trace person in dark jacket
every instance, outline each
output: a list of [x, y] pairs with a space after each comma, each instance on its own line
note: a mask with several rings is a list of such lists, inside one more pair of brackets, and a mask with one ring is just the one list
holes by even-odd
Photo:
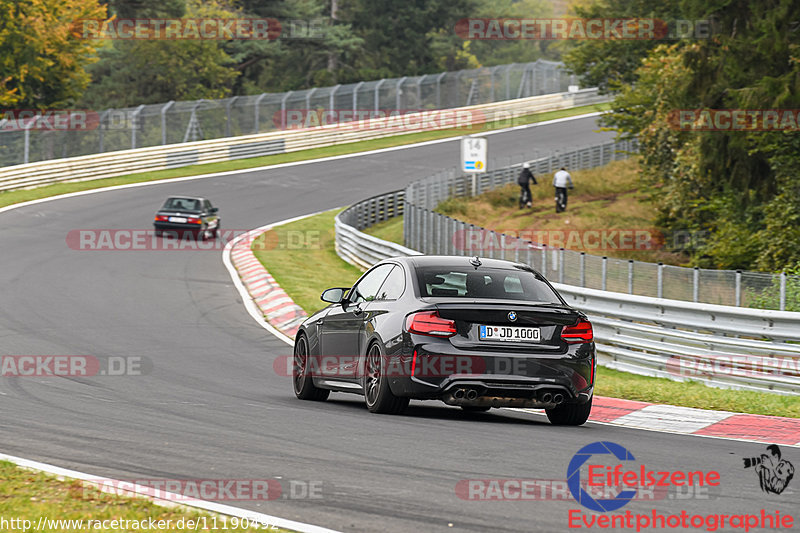
[[518, 178], [518, 183], [520, 187], [520, 208], [526, 206], [530, 208], [532, 205], [532, 196], [530, 188], [530, 181], [535, 185], [537, 184], [536, 178], [530, 170], [528, 163], [524, 163], [520, 174]]

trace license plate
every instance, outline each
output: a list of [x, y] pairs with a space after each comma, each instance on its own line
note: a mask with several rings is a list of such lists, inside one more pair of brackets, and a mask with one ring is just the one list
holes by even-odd
[[532, 327], [506, 326], [497, 326], [479, 325], [479, 340], [484, 341], [517, 342], [540, 342], [540, 329]]
[[169, 222], [181, 223], [185, 223], [187, 222], [187, 218], [181, 217], [169, 217]]

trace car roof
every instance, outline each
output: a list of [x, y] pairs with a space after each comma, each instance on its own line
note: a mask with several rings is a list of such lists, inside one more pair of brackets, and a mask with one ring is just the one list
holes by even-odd
[[185, 199], [202, 200], [206, 200], [206, 198], [204, 197], [193, 196], [183, 195], [173, 195], [167, 197], [167, 200], [172, 199]]

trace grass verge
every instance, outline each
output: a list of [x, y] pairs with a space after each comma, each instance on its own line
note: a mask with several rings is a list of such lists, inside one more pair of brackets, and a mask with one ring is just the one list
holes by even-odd
[[[254, 250], [257, 257], [291, 298], [310, 314], [323, 307], [324, 303], [319, 300], [319, 295], [325, 288], [352, 285], [361, 272], [338, 257], [334, 248], [335, 238], [333, 219], [338, 210], [324, 213], [275, 228], [279, 232], [319, 232], [319, 245], [295, 250], [274, 249], [266, 251], [259, 251], [258, 239], [254, 245]], [[667, 379], [647, 377], [598, 367], [596, 394], [605, 396], [704, 409], [723, 410], [745, 413], [800, 418], [800, 398], [767, 393], [727, 390], [709, 387], [700, 382], [678, 382]], [[370, 228], [369, 233], [378, 237], [397, 242], [402, 240], [402, 222], [396, 218]]]
[[[662, 233], [655, 228], [656, 207], [640, 187], [638, 176], [638, 158], [634, 157], [591, 169], [570, 171], [576, 188], [569, 192], [568, 211], [561, 213], [555, 213], [552, 174], [537, 175], [538, 185], [532, 185], [532, 208], [520, 209], [518, 205], [519, 187], [514, 183], [484, 193], [475, 197], [460, 197], [448, 199], [437, 206], [436, 211], [475, 225], [509, 235], [516, 235], [557, 248], [561, 247], [593, 255], [683, 266], [687, 261], [689, 256], [668, 250], [670, 243], [663, 242]], [[633, 235], [649, 235], [647, 239], [639, 243], [633, 239]]]
[[[132, 174], [111, 178], [80, 182], [54, 184], [27, 190], [0, 192], [0, 207], [27, 201], [69, 193], [118, 185], [162, 180], [166, 179], [245, 169], [354, 153], [464, 135], [462, 130], [452, 129], [393, 136], [367, 141], [363, 141], [269, 156], [251, 158], [219, 163], [204, 164], [151, 172]], [[609, 104], [597, 104], [569, 109], [533, 114], [514, 118], [513, 124], [508, 121], [498, 121], [487, 123], [481, 131], [485, 131], [579, 115], [609, 109]]]
[[[165, 507], [157, 505], [143, 498], [132, 498], [103, 493], [96, 489], [84, 486], [80, 481], [60, 480], [51, 475], [20, 468], [10, 462], [0, 461], [0, 515], [6, 521], [10, 530], [31, 531], [38, 529], [40, 519], [51, 521], [47, 524], [42, 522], [42, 531], [65, 532], [88, 530], [116, 532], [125, 532], [151, 529], [149, 520], [171, 526], [162, 529], [166, 531], [209, 531], [222, 533], [234, 529], [240, 532], [287, 531], [260, 527], [243, 527], [251, 523], [230, 517], [195, 511], [180, 507]], [[66, 523], [70, 520], [83, 522], [81, 527], [76, 522]], [[145, 528], [133, 524], [146, 524]]]

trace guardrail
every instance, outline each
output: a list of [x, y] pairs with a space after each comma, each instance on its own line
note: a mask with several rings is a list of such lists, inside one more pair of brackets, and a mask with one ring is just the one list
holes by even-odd
[[451, 129], [458, 125], [475, 132], [480, 129], [485, 121], [512, 121], [515, 117], [538, 112], [562, 109], [607, 101], [607, 97], [598, 95], [597, 89], [587, 89], [576, 92], [560, 93], [447, 110], [433, 110], [423, 113], [412, 113], [398, 117], [385, 117], [302, 129], [178, 144], [53, 160], [0, 168], [0, 191], [34, 187], [59, 182], [92, 180], [199, 164], [227, 161], [244, 158], [284, 153], [311, 148], [375, 139], [394, 135]]
[[[800, 395], [800, 313], [726, 306], [627, 294], [560, 283], [553, 284], [569, 304], [587, 313], [595, 326], [595, 334], [601, 365], [633, 373], [676, 380], [695, 380], [717, 387]], [[427, 208], [414, 206], [408, 202], [408, 189], [374, 197], [351, 206], [336, 217], [336, 248], [341, 258], [363, 269], [385, 258], [430, 253], [454, 255], [475, 255], [456, 248], [452, 235], [475, 226], [435, 213], [425, 219], [420, 213]], [[429, 180], [423, 186], [416, 182], [416, 192], [423, 195], [422, 205], [433, 205], [438, 195], [461, 191], [465, 194], [472, 188], [477, 191], [503, 183], [510, 177], [516, 178], [518, 167], [497, 169], [496, 174], [462, 180], [456, 184], [446, 178], [456, 174], [452, 170], [441, 174], [441, 179]], [[406, 242], [411, 243], [411, 249], [366, 234], [359, 230], [405, 213]], [[536, 258], [542, 258], [540, 266], [548, 267], [548, 250], [526, 245], [507, 255], [505, 246], [501, 258], [523, 262], [535, 267]], [[563, 258], [550, 273], [561, 279], [586, 279], [586, 269], [571, 268], [568, 273]], [[533, 172], [554, 164], [543, 159], [537, 161]], [[593, 161], [604, 161], [612, 155], [596, 156]], [[594, 147], [595, 153], [606, 153], [607, 149]], [[563, 251], [551, 250], [556, 260]], [[402, 210], [397, 204], [404, 199]]]

